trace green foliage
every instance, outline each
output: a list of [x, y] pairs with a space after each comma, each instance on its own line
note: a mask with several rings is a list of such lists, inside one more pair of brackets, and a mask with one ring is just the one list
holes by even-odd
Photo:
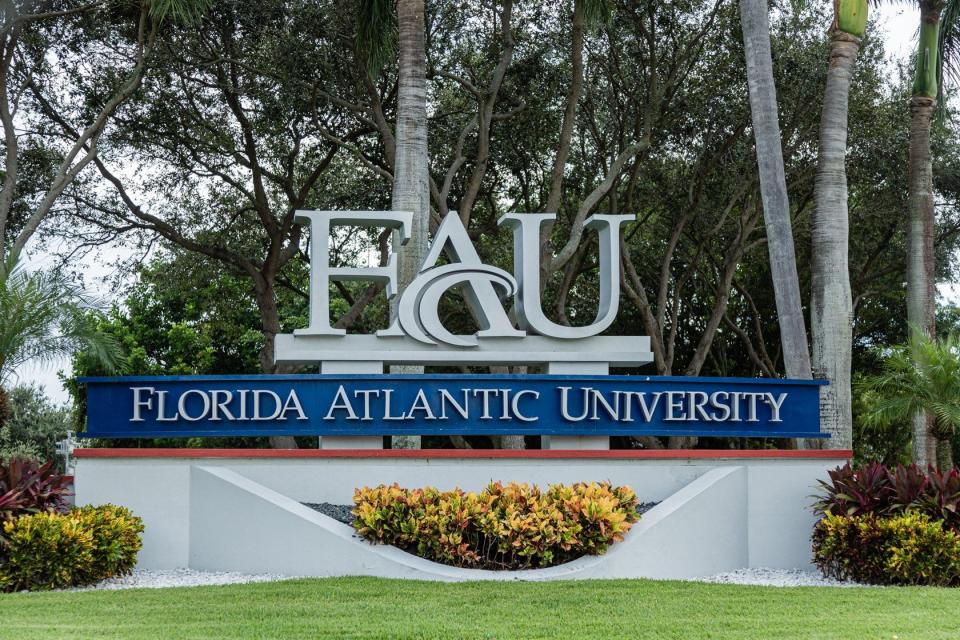
[[200, 21], [206, 12], [213, 5], [213, 0], [151, 0], [149, 4], [151, 17], [160, 21], [167, 19], [171, 19], [186, 25], [193, 25]]
[[375, 543], [390, 544], [435, 561], [462, 567], [498, 569], [515, 569], [550, 566], [566, 562], [582, 555], [601, 555], [625, 534], [638, 519], [636, 496], [629, 487], [614, 487], [607, 483], [579, 483], [572, 485], [551, 485], [544, 493], [535, 485], [493, 482], [480, 493], [465, 492], [459, 489], [443, 492], [431, 487], [420, 489], [402, 489], [397, 484], [357, 489], [354, 498], [354, 526], [362, 536]]
[[9, 406], [9, 414], [5, 422], [0, 416], [0, 460], [14, 458], [28, 459], [37, 461], [56, 459], [56, 442], [64, 438], [71, 425], [69, 411], [65, 408], [53, 405], [45, 395], [40, 387], [26, 385], [12, 388], [6, 395]]
[[87, 582], [95, 582], [107, 578], [130, 574], [136, 563], [136, 557], [142, 546], [141, 535], [144, 529], [142, 520], [125, 507], [108, 504], [94, 507], [88, 506], [72, 510], [69, 515], [80, 522], [81, 526], [91, 532], [93, 544], [93, 559], [83, 579]]
[[960, 424], [960, 334], [951, 334], [941, 339], [930, 338], [920, 333], [914, 333], [909, 344], [878, 349], [881, 366], [880, 372], [860, 379], [861, 393], [870, 393], [872, 402], [861, 417], [867, 426], [875, 425], [882, 428], [893, 422], [908, 424], [919, 411], [929, 412], [935, 420], [930, 433], [940, 441], [950, 440]]
[[93, 533], [78, 520], [61, 514], [45, 512], [18, 517], [3, 524], [3, 529], [7, 542], [0, 558], [0, 589], [8, 591], [56, 589], [80, 584], [93, 562]]
[[853, 386], [853, 432], [854, 460], [860, 463], [878, 461], [889, 467], [901, 464], [909, 464], [912, 458], [912, 431], [910, 423], [896, 420], [885, 420], [873, 419], [868, 423], [863, 417], [874, 413], [874, 407], [882, 396], [867, 388], [863, 381], [863, 375], [855, 372]]
[[920, 513], [908, 513], [882, 519], [872, 514], [850, 517], [828, 514], [816, 524], [813, 535], [814, 562], [826, 576], [871, 584], [921, 585], [944, 586], [956, 585], [960, 577], [960, 534]]
[[142, 521], [125, 508], [107, 505], [100, 507], [88, 507], [65, 513], [45, 512], [20, 516], [2, 525], [8, 543], [0, 552], [0, 590], [14, 591], [25, 590], [44, 590], [91, 584], [110, 577], [127, 574], [135, 567], [136, 556], [141, 547]]
[[371, 79], [376, 79], [395, 54], [397, 42], [397, 19], [395, 11], [395, 2], [391, 0], [361, 0], [356, 3], [356, 13], [357, 31], [355, 39], [355, 46], [359, 57], [366, 60], [367, 72]]
[[80, 288], [58, 272], [29, 272], [17, 262], [16, 256], [11, 255], [0, 268], [0, 385], [4, 384], [14, 370], [26, 362], [33, 360], [47, 362], [82, 351], [86, 352], [109, 369], [115, 368], [119, 362], [119, 351], [114, 340], [91, 325], [85, 311], [93, 302]]
[[[21, 515], [42, 512], [52, 512], [63, 509], [68, 491], [69, 479], [56, 471], [52, 461], [40, 465], [30, 460], [13, 459], [5, 461], [0, 458], [0, 525]], [[0, 548], [3, 544], [2, 528], [0, 529]]]
[[[259, 369], [258, 354], [263, 342], [262, 334], [256, 329], [259, 319], [251, 289], [245, 279], [186, 252], [164, 252], [139, 269], [137, 281], [126, 293], [122, 306], [115, 305], [105, 314], [98, 314], [90, 318], [100, 331], [112, 337], [121, 347], [124, 357], [120, 372], [124, 375], [174, 375], [248, 373]], [[74, 376], [101, 375], [108, 372], [95, 360], [81, 354], [74, 361]], [[289, 304], [289, 313], [298, 312], [297, 305]]]
[[[90, 320], [101, 332], [112, 337], [120, 346], [124, 357], [119, 373], [123, 375], [186, 375], [250, 373], [260, 371], [259, 355], [264, 339], [259, 327], [259, 316], [249, 283], [242, 277], [188, 252], [163, 252], [138, 270], [138, 281], [127, 293], [122, 305], [116, 305], [104, 314], [93, 314]], [[84, 352], [73, 359], [73, 369], [63, 382], [74, 400], [73, 429], [79, 432], [85, 429], [86, 389], [76, 381], [78, 377], [108, 374], [103, 366]], [[155, 446], [186, 447], [216, 446], [243, 447], [266, 445], [266, 438], [198, 439], [186, 440], [178, 439], [153, 441]], [[288, 331], [305, 323], [306, 308], [301, 297], [288, 291], [278, 292], [283, 308], [283, 330]], [[306, 272], [290, 268], [289, 278], [299, 286], [305, 286]], [[113, 441], [113, 446], [140, 446], [128, 441]]]
[[870, 515], [881, 516], [907, 512], [921, 513], [934, 521], [942, 522], [945, 528], [960, 532], [960, 473], [955, 468], [945, 473], [930, 467], [926, 472], [914, 465], [900, 465], [891, 470], [879, 463], [871, 462], [855, 468], [848, 464], [828, 472], [830, 481], [819, 481], [821, 492], [813, 506], [815, 511], [823, 514], [850, 517]]

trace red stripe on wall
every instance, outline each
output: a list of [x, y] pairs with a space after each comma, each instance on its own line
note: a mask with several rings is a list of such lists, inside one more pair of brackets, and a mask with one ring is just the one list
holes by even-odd
[[206, 459], [229, 458], [281, 459], [330, 458], [488, 459], [636, 459], [640, 460], [659, 459], [821, 459], [844, 460], [852, 457], [852, 450], [528, 450], [464, 449], [394, 450], [360, 449], [219, 449], [129, 448], [88, 448], [74, 450], [75, 458], [161, 458], [180, 459], [189, 458]]

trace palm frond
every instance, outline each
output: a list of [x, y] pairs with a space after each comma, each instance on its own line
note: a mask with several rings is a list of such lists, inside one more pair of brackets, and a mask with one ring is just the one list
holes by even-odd
[[921, 332], [911, 331], [910, 344], [884, 348], [876, 351], [882, 362], [881, 372], [864, 378], [858, 384], [859, 391], [870, 396], [869, 408], [861, 418], [868, 427], [880, 427], [895, 422], [908, 422], [920, 411], [932, 413], [942, 429], [953, 431], [960, 425], [960, 335], [950, 335], [939, 341], [928, 337]]
[[583, 12], [584, 24], [589, 30], [594, 31], [609, 24], [612, 18], [611, 3], [609, 0], [581, 0], [583, 4]]
[[150, 14], [156, 21], [162, 21], [170, 19], [181, 24], [189, 26], [197, 24], [203, 17], [213, 4], [213, 0], [152, 0], [150, 6]]
[[355, 43], [358, 56], [366, 61], [367, 71], [371, 79], [375, 79], [391, 59], [395, 56], [397, 37], [397, 21], [394, 0], [360, 0], [357, 4], [356, 18], [357, 24], [357, 33]]
[[28, 361], [48, 362], [83, 351], [88, 352], [109, 370], [115, 369], [120, 362], [121, 352], [119, 346], [113, 338], [105, 335], [91, 322], [90, 314], [98, 302], [61, 274], [53, 271], [29, 272], [15, 261], [5, 261], [4, 273], [0, 277], [0, 384], [12, 375], [14, 370]]
[[960, 81], [960, 0], [947, 0], [941, 13], [938, 47], [939, 51], [937, 75], [939, 90], [938, 103], [943, 103], [944, 79], [954, 82]]

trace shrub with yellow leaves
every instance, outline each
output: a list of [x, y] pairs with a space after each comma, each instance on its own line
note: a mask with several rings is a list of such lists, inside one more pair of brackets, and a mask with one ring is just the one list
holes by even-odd
[[535, 485], [493, 482], [479, 493], [465, 492], [458, 488], [442, 492], [435, 488], [405, 489], [396, 484], [357, 489], [354, 496], [354, 526], [360, 535], [374, 543], [388, 544], [410, 551], [430, 560], [461, 567], [496, 569], [519, 569], [560, 564], [584, 555], [603, 555], [612, 543], [620, 541], [638, 519], [636, 494], [628, 487], [615, 487], [608, 483], [555, 484], [542, 491]]

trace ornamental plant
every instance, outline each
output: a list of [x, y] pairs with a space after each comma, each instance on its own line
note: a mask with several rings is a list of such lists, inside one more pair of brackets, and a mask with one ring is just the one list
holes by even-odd
[[960, 583], [960, 534], [944, 527], [943, 521], [932, 520], [927, 514], [912, 512], [888, 517], [879, 517], [875, 514], [848, 516], [828, 514], [815, 525], [813, 536], [814, 562], [825, 576], [871, 584], [950, 586]]
[[0, 552], [0, 591], [41, 590], [93, 584], [101, 580], [130, 573], [135, 565], [137, 554], [141, 548], [142, 520], [123, 507], [106, 505], [98, 507], [85, 507], [65, 513], [53, 512], [41, 512], [17, 516], [2, 525], [7, 542]]
[[72, 510], [68, 515], [79, 522], [82, 528], [91, 532], [93, 544], [93, 561], [80, 576], [81, 581], [91, 583], [105, 579], [130, 574], [136, 563], [136, 557], [142, 546], [141, 536], [144, 529], [142, 519], [136, 516], [127, 508], [109, 504], [97, 506], [87, 506]]
[[20, 515], [25, 514], [59, 510], [64, 508], [66, 497], [70, 495], [68, 490], [69, 478], [55, 471], [53, 461], [40, 465], [33, 461], [18, 459], [12, 459], [4, 463], [0, 460], [0, 546], [4, 545], [2, 531], [4, 523]]
[[601, 555], [623, 536], [638, 519], [636, 494], [628, 487], [614, 487], [607, 483], [581, 483], [570, 485], [551, 485], [545, 492], [535, 485], [493, 482], [478, 494], [458, 489], [440, 492], [437, 488], [404, 489], [395, 484], [359, 489], [355, 491], [354, 526], [360, 535], [374, 543], [390, 544], [435, 561], [461, 567], [496, 569], [516, 569], [551, 566], [585, 555]]
[[892, 423], [909, 424], [918, 413], [923, 412], [932, 417], [930, 433], [937, 441], [937, 467], [945, 471], [953, 468], [950, 440], [960, 424], [960, 334], [953, 334], [938, 340], [926, 336], [921, 332], [914, 332], [908, 345], [884, 348], [877, 352], [883, 362], [879, 374], [862, 378], [861, 389], [875, 394], [876, 400], [862, 417], [867, 426]]
[[900, 465], [891, 470], [880, 463], [873, 462], [854, 468], [848, 464], [828, 472], [829, 481], [818, 481], [822, 491], [814, 504], [814, 510], [821, 514], [851, 517], [871, 514], [881, 517], [908, 512], [924, 513], [933, 521], [941, 521], [947, 529], [960, 532], [960, 472], [954, 469], [944, 473], [930, 466], [925, 472], [915, 465]]
[[826, 576], [875, 584], [903, 584], [956, 585], [960, 577], [960, 471], [941, 472], [931, 466], [926, 472], [915, 465], [902, 466], [890, 469], [878, 463], [869, 463], [856, 468], [846, 465], [829, 472], [829, 480], [820, 482], [822, 491], [813, 508], [823, 516], [813, 531], [814, 562]]

